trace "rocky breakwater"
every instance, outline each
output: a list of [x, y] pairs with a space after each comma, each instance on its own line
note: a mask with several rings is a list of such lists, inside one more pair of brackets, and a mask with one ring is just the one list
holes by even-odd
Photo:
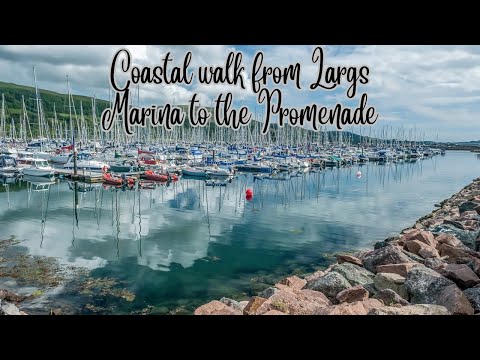
[[480, 314], [480, 177], [450, 198], [436, 205], [436, 210], [417, 221], [413, 227], [405, 229], [399, 235], [376, 243], [373, 251], [362, 251], [352, 255], [337, 255], [337, 262], [324, 270], [303, 276], [289, 276], [245, 302], [225, 298], [205, 304], [194, 310], [196, 315], [365, 315], [467, 315]]
[[18, 295], [4, 289], [0, 289], [0, 315], [27, 315], [26, 313], [20, 310], [17, 306], [17, 304], [27, 299], [27, 296]]

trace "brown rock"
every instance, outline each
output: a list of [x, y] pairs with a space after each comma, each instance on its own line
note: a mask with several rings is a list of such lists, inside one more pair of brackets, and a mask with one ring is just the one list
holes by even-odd
[[437, 243], [438, 241], [437, 248], [438, 250], [442, 244], [447, 244], [454, 247], [457, 247], [462, 245], [461, 241], [458, 239], [452, 234], [447, 233], [443, 233], [436, 237]]
[[435, 247], [437, 242], [436, 241], [433, 234], [429, 231], [426, 231], [422, 230], [412, 236], [410, 236], [408, 240], [417, 240], [429, 246], [434, 247]]
[[0, 289], [0, 300], [5, 300], [12, 303], [18, 303], [24, 301], [27, 297], [28, 296], [18, 295], [5, 289]]
[[246, 315], [254, 315], [258, 309], [267, 299], [256, 296], [254, 296], [249, 302], [243, 310], [243, 314]]
[[404, 247], [410, 252], [415, 253], [413, 254], [419, 255], [425, 258], [434, 257], [438, 257], [439, 255], [436, 249], [424, 243], [419, 240], [410, 240], [406, 242]]
[[404, 299], [394, 291], [391, 289], [383, 289], [375, 294], [373, 298], [381, 300], [385, 305], [390, 306], [402, 306], [409, 305], [409, 302]]
[[440, 257], [438, 252], [435, 248], [431, 247], [424, 247], [426, 248], [421, 248], [419, 251], [419, 255], [426, 259], [431, 258], [436, 258]]
[[280, 290], [273, 295], [258, 308], [255, 313], [257, 315], [263, 314], [271, 310], [277, 310], [287, 314], [298, 315], [313, 315], [321, 308], [331, 305], [330, 301], [323, 293], [316, 291], [307, 289], [303, 290], [290, 289], [290, 291], [284, 290]]
[[346, 262], [354, 264], [363, 267], [363, 262], [358, 258], [353, 256], [347, 255], [337, 255], [336, 258], [337, 258], [337, 262], [341, 264], [342, 263]]
[[194, 315], [242, 315], [242, 313], [241, 312], [230, 307], [219, 301], [215, 300], [201, 306], [194, 311]]
[[361, 302], [365, 309], [367, 313], [371, 310], [377, 308], [383, 307], [384, 305], [383, 301], [382, 301], [378, 299], [369, 298]]
[[472, 287], [479, 283], [480, 283], [480, 279], [475, 273], [468, 265], [464, 264], [448, 264], [443, 270], [442, 274], [448, 278], [454, 281], [460, 288], [464, 289]]
[[406, 229], [405, 229], [401, 232], [406, 236], [407, 236], [414, 233], [418, 233], [419, 231], [418, 229], [410, 228]]
[[406, 242], [407, 241], [412, 240], [412, 238], [420, 233], [420, 230], [416, 229], [409, 229], [409, 231], [404, 232], [403, 236], [403, 240]]
[[471, 257], [465, 251], [444, 243], [440, 247], [440, 254], [442, 257], [447, 256], [446, 261], [449, 263], [456, 263], [457, 258]]
[[314, 282], [321, 277], [325, 275], [325, 273], [323, 271], [319, 270], [312, 274], [305, 277], [305, 280], [308, 282]]
[[352, 303], [344, 303], [337, 305], [325, 307], [320, 309], [316, 314], [319, 315], [366, 315], [367, 311], [361, 302], [356, 302]]
[[307, 284], [307, 280], [302, 279], [297, 276], [292, 276], [281, 280], [279, 283], [279, 284], [286, 285], [286, 286], [300, 290], [301, 289]]
[[407, 273], [414, 267], [420, 265], [417, 263], [409, 262], [411, 263], [390, 264], [384, 265], [378, 265], [376, 269], [377, 273], [392, 273], [397, 274], [403, 277], [406, 277]]
[[439, 272], [448, 265], [448, 264], [439, 258], [427, 258], [425, 262], [425, 266]]
[[270, 310], [263, 314], [264, 315], [288, 315], [280, 311], [276, 310]]
[[369, 293], [362, 285], [359, 285], [343, 290], [337, 294], [336, 298], [339, 303], [345, 302], [350, 303], [357, 301], [362, 301], [368, 299]]
[[474, 315], [474, 310], [470, 303], [463, 292], [455, 285], [450, 285], [440, 292], [437, 300], [436, 304], [446, 307], [453, 315]]

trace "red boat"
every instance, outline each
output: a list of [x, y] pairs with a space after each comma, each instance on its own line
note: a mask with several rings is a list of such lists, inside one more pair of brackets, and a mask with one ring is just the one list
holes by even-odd
[[[118, 177], [114, 177], [109, 173], [105, 173], [103, 176], [103, 183], [106, 184], [110, 185], [121, 186], [124, 184], [124, 180], [122, 178]], [[135, 179], [130, 177], [125, 179], [126, 180], [128, 185], [134, 185], [135, 183]]]
[[144, 174], [145, 174], [145, 178], [148, 180], [157, 181], [167, 181], [169, 180], [169, 176], [164, 174], [159, 174], [155, 173], [151, 170], [147, 170]]

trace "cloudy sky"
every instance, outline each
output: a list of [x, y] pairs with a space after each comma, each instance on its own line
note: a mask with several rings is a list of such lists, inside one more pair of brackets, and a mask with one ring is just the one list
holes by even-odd
[[[480, 108], [480, 46], [322, 46], [325, 53], [324, 66], [368, 66], [370, 70], [368, 85], [359, 85], [357, 95], [352, 101], [346, 97], [347, 86], [341, 85], [334, 91], [321, 90], [310, 91], [307, 86], [317, 78], [318, 66], [311, 61], [314, 46], [128, 46], [123, 45], [101, 46], [10, 46], [0, 46], [0, 80], [19, 84], [32, 85], [32, 66], [36, 66], [37, 80], [40, 88], [66, 93], [66, 74], [70, 79], [73, 93], [109, 99], [109, 73], [113, 55], [118, 49], [127, 48], [131, 51], [133, 64], [142, 67], [160, 65], [166, 53], [171, 51], [172, 65], [181, 65], [186, 51], [192, 51], [192, 61], [189, 69], [193, 72], [200, 66], [219, 66], [225, 64], [226, 55], [231, 51], [242, 51], [245, 68], [246, 91], [232, 85], [200, 85], [197, 76], [191, 85], [140, 85], [140, 98], [143, 105], [171, 103], [186, 104], [194, 93], [199, 93], [202, 104], [210, 105], [220, 93], [233, 92], [237, 105], [246, 105], [254, 112], [261, 114], [265, 105], [257, 105], [257, 96], [251, 91], [252, 61], [257, 51], [261, 50], [264, 54], [264, 66], [284, 66], [301, 62], [301, 82], [302, 90], [298, 90], [291, 84], [279, 86], [283, 93], [285, 107], [300, 107], [314, 103], [323, 106], [333, 107], [338, 102], [346, 106], [357, 107], [362, 93], [368, 93], [368, 106], [374, 106], [380, 116], [372, 131], [379, 132], [386, 129], [394, 134], [400, 129], [407, 133], [411, 131], [430, 140], [451, 141], [480, 140], [479, 122]], [[362, 126], [361, 132], [367, 135], [370, 130]]]

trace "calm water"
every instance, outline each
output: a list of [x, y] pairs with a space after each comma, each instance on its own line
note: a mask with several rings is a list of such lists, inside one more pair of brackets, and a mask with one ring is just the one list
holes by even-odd
[[[43, 187], [24, 181], [0, 187], [0, 240], [13, 235], [22, 240], [21, 246], [28, 254], [55, 257], [62, 264], [89, 268], [93, 277], [115, 279], [137, 296], [133, 302], [120, 300], [109, 303], [105, 298], [79, 296], [73, 291], [61, 288], [47, 295], [56, 301], [73, 303], [76, 311], [90, 313], [85, 307], [87, 302], [103, 309], [98, 313], [128, 313], [152, 306], [152, 313], [188, 313], [204, 302], [226, 296], [243, 299], [281, 278], [285, 274], [309, 272], [331, 261], [331, 255], [337, 252], [369, 247], [375, 242], [397, 233], [434, 208], [434, 204], [448, 197], [480, 175], [480, 159], [470, 152], [447, 152], [446, 156], [409, 163], [378, 165], [374, 164], [300, 174], [287, 180], [254, 179], [252, 175], [240, 175], [225, 187], [206, 187], [203, 181], [187, 179], [151, 190], [122, 191], [95, 185], [79, 185], [78, 208], [74, 211], [74, 192], [68, 182], [63, 181]], [[245, 190], [248, 186], [254, 190], [253, 201], [245, 201]], [[360, 179], [354, 175], [359, 169], [363, 174]]]

